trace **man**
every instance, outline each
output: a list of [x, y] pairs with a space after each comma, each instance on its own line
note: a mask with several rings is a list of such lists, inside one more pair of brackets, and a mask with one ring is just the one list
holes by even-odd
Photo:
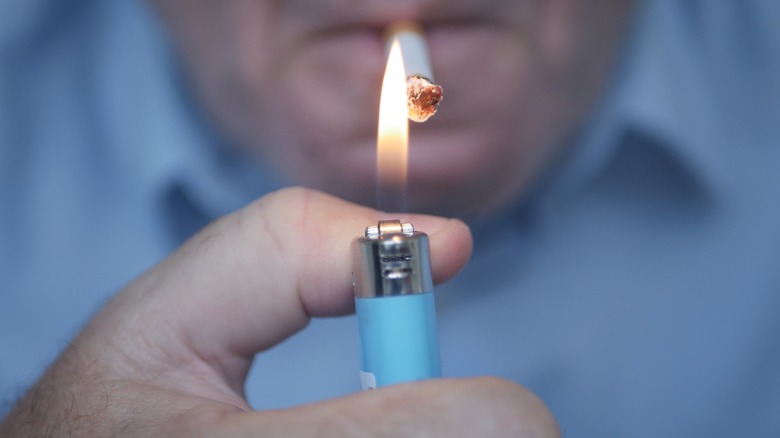
[[[5, 335], [19, 359], [3, 365], [21, 379], [20, 365], [52, 356], [53, 332], [68, 330], [101, 299], [205, 223], [290, 180], [364, 204], [372, 204], [374, 113], [382, 63], [381, 30], [396, 19], [418, 19], [429, 31], [434, 68], [446, 94], [439, 115], [411, 132], [410, 194], [413, 210], [465, 218], [475, 230], [475, 257], [462, 276], [439, 292], [443, 366], [448, 377], [494, 375], [522, 383], [541, 396], [569, 435], [734, 435], [777, 431], [772, 408], [778, 404], [776, 282], [772, 276], [780, 215], [771, 196], [778, 183], [773, 168], [777, 85], [770, 24], [778, 12], [773, 2], [744, 2], [740, 6], [704, 3], [598, 1], [485, 2], [218, 2], [155, 2], [181, 54], [190, 84], [215, 131], [184, 109], [160, 65], [159, 43], [135, 4], [86, 2], [26, 20], [10, 30], [9, 71], [16, 87], [3, 89], [20, 107], [1, 118], [8, 136], [4, 178], [4, 204], [14, 206], [2, 217], [8, 277]], [[379, 432], [450, 431], [556, 432], [552, 419], [536, 398], [510, 382], [494, 380], [447, 380], [403, 386], [284, 411], [233, 414], [250, 408], [242, 396], [250, 359], [303, 327], [310, 317], [350, 312], [346, 243], [378, 214], [316, 193], [288, 189], [265, 198], [205, 229], [172, 256], [123, 289], [92, 321], [20, 403], [3, 427], [98, 433], [179, 434], [186, 430]], [[246, 388], [254, 408], [279, 407], [350, 393], [347, 376], [355, 369], [353, 320], [320, 320], [296, 338], [258, 358]], [[434, 268], [439, 279], [449, 278], [465, 261], [471, 242], [461, 223], [413, 216], [416, 226], [432, 233]], [[43, 315], [60, 325], [48, 330], [28, 315]], [[83, 88], [60, 88], [62, 76]], [[22, 344], [42, 349], [24, 358]]]

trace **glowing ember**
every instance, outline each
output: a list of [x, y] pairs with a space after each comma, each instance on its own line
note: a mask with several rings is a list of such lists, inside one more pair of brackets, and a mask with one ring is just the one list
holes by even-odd
[[409, 119], [416, 122], [423, 122], [436, 113], [438, 106], [442, 99], [442, 87], [436, 84], [431, 83], [426, 77], [416, 76], [408, 76], [406, 83], [407, 91], [407, 111]]

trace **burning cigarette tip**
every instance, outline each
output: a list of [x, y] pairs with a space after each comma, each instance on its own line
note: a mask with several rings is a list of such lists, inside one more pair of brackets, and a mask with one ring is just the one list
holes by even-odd
[[442, 99], [442, 87], [421, 76], [413, 75], [407, 77], [407, 111], [409, 119], [416, 122], [424, 122], [436, 113], [438, 106]]
[[433, 75], [427, 43], [424, 33], [421, 27], [415, 23], [407, 22], [401, 22], [390, 27], [387, 34], [388, 53], [393, 40], [398, 40], [403, 57], [407, 78], [407, 113], [410, 120], [416, 122], [424, 122], [435, 114], [442, 99], [442, 87], [433, 82]]

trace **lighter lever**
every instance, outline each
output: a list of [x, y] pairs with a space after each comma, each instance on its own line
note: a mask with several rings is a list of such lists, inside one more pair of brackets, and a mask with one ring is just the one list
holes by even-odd
[[361, 383], [364, 391], [397, 383], [441, 377], [435, 306], [429, 252], [428, 236], [424, 233], [415, 231], [411, 224], [389, 219], [366, 229], [365, 236], [354, 239], [352, 243], [353, 281], [361, 354]]

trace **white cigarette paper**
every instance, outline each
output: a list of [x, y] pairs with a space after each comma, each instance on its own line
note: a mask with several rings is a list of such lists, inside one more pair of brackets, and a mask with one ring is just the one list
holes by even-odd
[[386, 54], [389, 54], [390, 49], [393, 39], [398, 39], [402, 52], [404, 64], [406, 70], [407, 76], [420, 76], [434, 83], [434, 78], [430, 60], [430, 56], [423, 29], [418, 25], [412, 22], [401, 22], [393, 25], [389, 28], [387, 33], [388, 37], [386, 43]]
[[387, 31], [386, 53], [389, 53], [392, 42], [397, 40], [401, 49], [403, 61], [407, 76], [407, 113], [410, 120], [416, 122], [423, 122], [436, 113], [438, 105], [442, 98], [442, 87], [434, 83], [434, 79], [429, 52], [423, 29], [418, 25], [412, 22], [401, 22], [393, 25]]

